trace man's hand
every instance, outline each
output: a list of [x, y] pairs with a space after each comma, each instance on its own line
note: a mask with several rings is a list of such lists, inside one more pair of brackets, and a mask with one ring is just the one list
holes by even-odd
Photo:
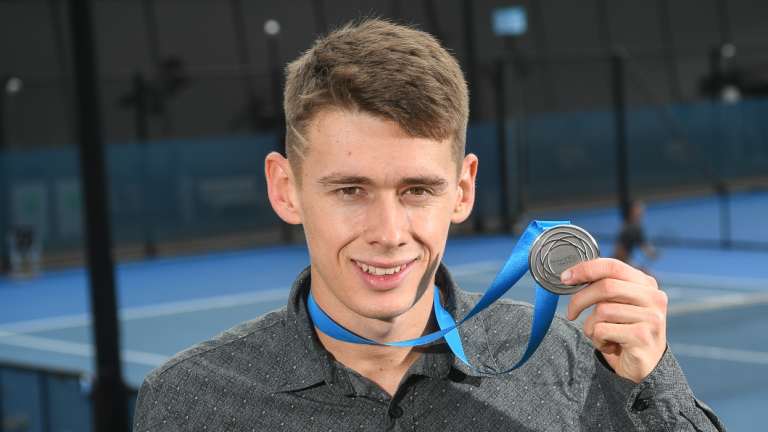
[[581, 263], [564, 272], [561, 276], [563, 283], [570, 285], [589, 283], [589, 285], [571, 297], [567, 313], [568, 319], [574, 320], [587, 308], [594, 305], [594, 310], [584, 321], [584, 331], [617, 374], [639, 384], [655, 368], [665, 351], [667, 345], [666, 332], [667, 295], [659, 289], [655, 279], [617, 259], [599, 258]]

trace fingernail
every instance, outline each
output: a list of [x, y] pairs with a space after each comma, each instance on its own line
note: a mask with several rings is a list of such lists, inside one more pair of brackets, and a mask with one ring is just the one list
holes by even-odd
[[565, 270], [561, 275], [561, 281], [564, 282], [568, 282], [572, 277], [572, 271], [570, 270]]

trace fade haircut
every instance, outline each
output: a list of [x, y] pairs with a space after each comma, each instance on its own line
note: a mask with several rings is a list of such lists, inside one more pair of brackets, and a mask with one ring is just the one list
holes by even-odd
[[329, 108], [363, 112], [395, 122], [410, 136], [438, 140], [451, 139], [453, 156], [459, 165], [464, 155], [466, 131], [469, 112], [467, 86], [462, 72], [455, 58], [447, 52], [433, 36], [413, 28], [378, 19], [364, 19], [351, 22], [316, 40], [312, 47], [287, 66], [284, 104], [286, 119], [286, 153], [293, 169], [299, 173], [302, 161], [310, 150], [305, 136], [309, 125], [318, 111]]

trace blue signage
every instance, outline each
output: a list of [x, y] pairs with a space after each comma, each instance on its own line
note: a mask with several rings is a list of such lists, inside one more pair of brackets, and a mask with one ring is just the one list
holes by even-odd
[[525, 8], [522, 6], [510, 6], [510, 7], [495, 8], [492, 13], [493, 28], [494, 32], [497, 36], [518, 36], [524, 34], [527, 30], [527, 17]]

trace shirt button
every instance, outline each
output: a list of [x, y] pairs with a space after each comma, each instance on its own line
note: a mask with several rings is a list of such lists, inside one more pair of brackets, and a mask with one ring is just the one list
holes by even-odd
[[635, 412], [640, 412], [646, 410], [650, 405], [650, 400], [645, 398], [640, 398], [636, 399], [632, 406], [632, 410]]
[[390, 417], [397, 419], [398, 418], [402, 417], [403, 413], [403, 409], [399, 406], [394, 406], [390, 408], [389, 413]]

